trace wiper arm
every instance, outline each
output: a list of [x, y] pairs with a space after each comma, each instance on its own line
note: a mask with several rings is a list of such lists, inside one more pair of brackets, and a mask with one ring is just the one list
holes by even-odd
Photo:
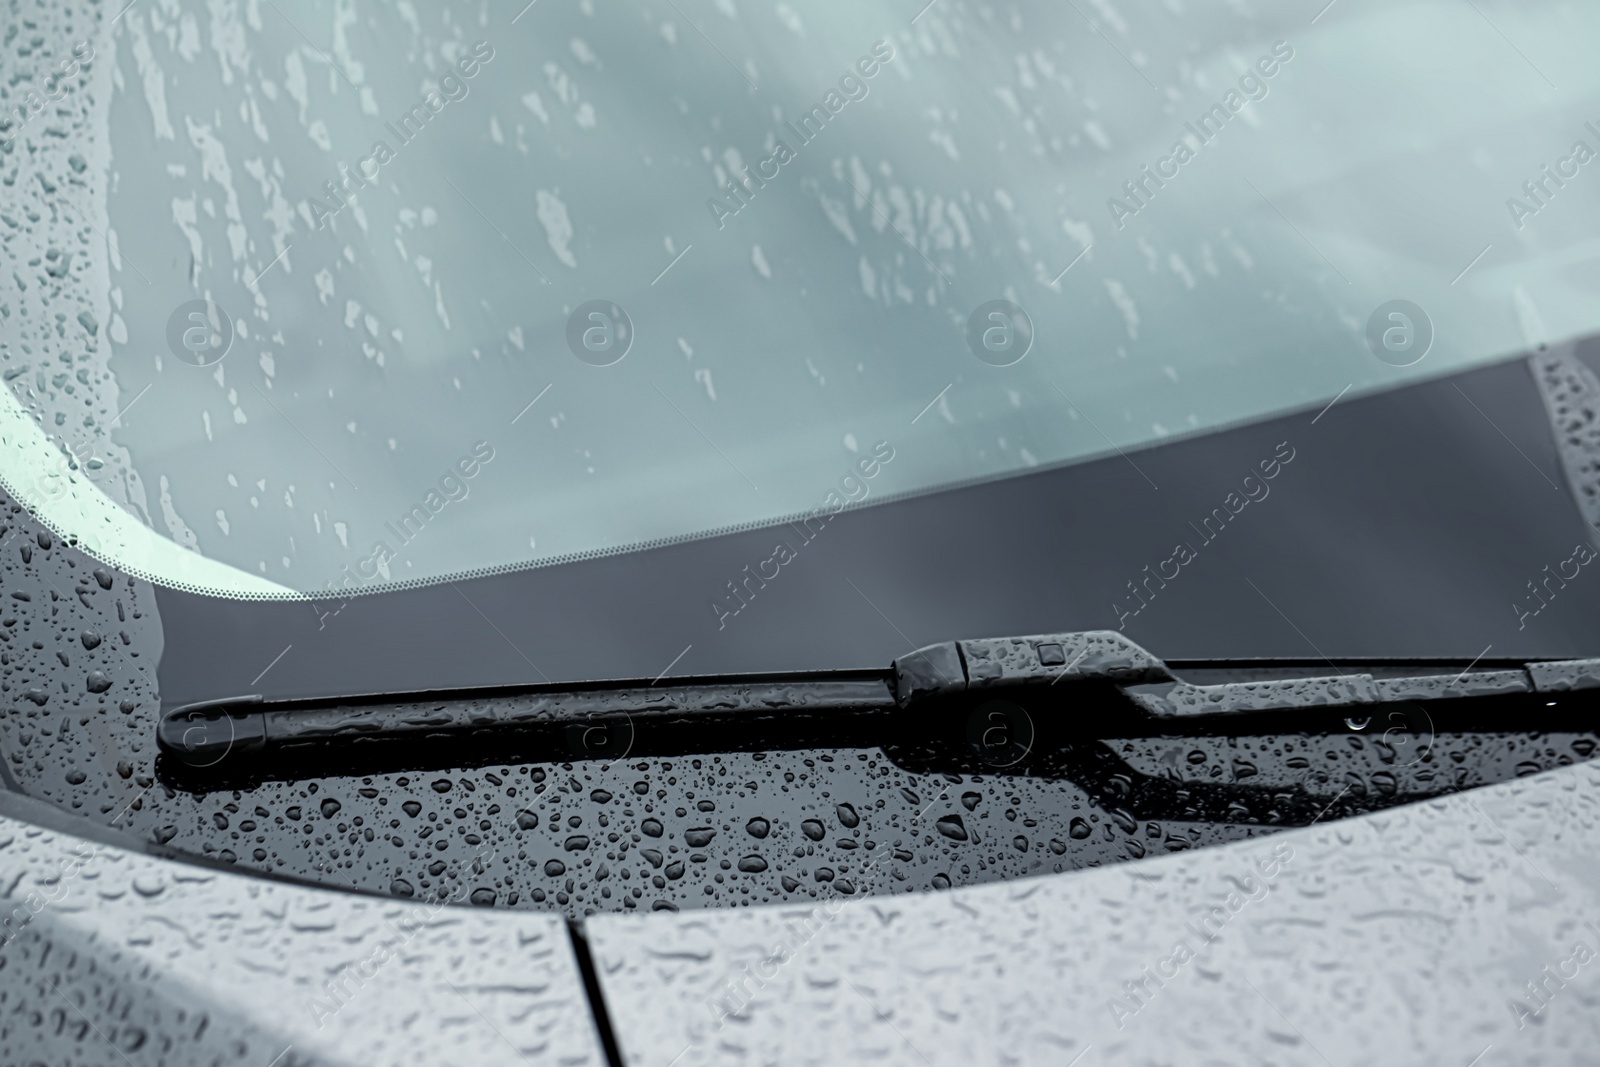
[[[903, 705], [929, 696], [1021, 685], [1054, 684], [1064, 678], [1112, 681], [1139, 709], [1156, 718], [1198, 717], [1317, 707], [1337, 707], [1600, 687], [1600, 658], [1526, 663], [1497, 661], [1480, 669], [1476, 660], [1457, 671], [1451, 661], [1351, 662], [1349, 671], [1328, 660], [1332, 673], [1263, 660], [1206, 661], [1171, 666], [1116, 631], [1090, 631], [1025, 637], [952, 641], [924, 647], [895, 662], [897, 700]], [[1238, 675], [1237, 679], [1201, 684], [1181, 679], [1174, 671], [1199, 674]]]

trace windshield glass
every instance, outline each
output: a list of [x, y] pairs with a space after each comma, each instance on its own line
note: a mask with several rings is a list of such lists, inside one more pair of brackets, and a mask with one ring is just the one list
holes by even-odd
[[48, 59], [26, 33], [8, 42], [3, 164], [7, 269], [0, 296], [6, 488], [43, 519], [110, 563], [167, 585], [236, 597], [367, 591], [661, 544], [1058, 465], [1437, 376], [1600, 329], [1589, 235], [1595, 231], [1596, 71], [1580, 50], [1600, 32], [1600, 11], [1585, 5], [1342, 4], [1293, 14], [1208, 5], [1147, 12], [1116, 3], [991, 5], [937, 0], [918, 13], [873, 3], [755, 4], [728, 0], [514, 5], [141, 0], [116, 13], [58, 11]]

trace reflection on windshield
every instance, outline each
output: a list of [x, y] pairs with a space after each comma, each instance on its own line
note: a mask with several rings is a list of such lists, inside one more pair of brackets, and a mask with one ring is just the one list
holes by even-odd
[[761, 5], [725, 0], [527, 6], [283, 3], [207, 9], [153, 0], [110, 15], [61, 6], [50, 57], [17, 56], [22, 87], [51, 81], [72, 121], [8, 104], [6, 159], [69, 155], [73, 186], [17, 178], [30, 222], [4, 238], [50, 284], [18, 290], [0, 324], [7, 382], [8, 486], [37, 512], [86, 537], [121, 565], [174, 583], [236, 595], [350, 592], [590, 555], [804, 515], [879, 441], [893, 441], [896, 459], [873, 484], [873, 501], [1065, 462], [1439, 374], [1600, 328], [1583, 234], [1594, 230], [1595, 73], [1577, 43], [1595, 38], [1600, 11], [1539, 2], [1480, 13], [1446, 1], [1256, 16], [1206, 7], [1146, 15], [1113, 3], [995, 8], [953, 0], [908, 13], [882, 4]]

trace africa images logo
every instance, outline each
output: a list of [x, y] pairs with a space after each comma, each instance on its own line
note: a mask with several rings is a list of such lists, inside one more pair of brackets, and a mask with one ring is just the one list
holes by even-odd
[[1157, 564], [1154, 573], [1148, 564], [1143, 569], [1144, 576], [1137, 585], [1132, 579], [1125, 584], [1132, 595], [1126, 606], [1113, 600], [1112, 607], [1117, 616], [1119, 630], [1125, 629], [1129, 618], [1139, 615], [1168, 583], [1177, 579], [1184, 568], [1199, 557], [1200, 549], [1208, 545], [1253, 502], [1263, 502], [1272, 490], [1267, 483], [1278, 475], [1296, 456], [1296, 450], [1287, 441], [1277, 444], [1272, 457], [1261, 460], [1240, 482], [1243, 496], [1237, 489], [1228, 493], [1221, 504], [1200, 520], [1200, 526], [1189, 523], [1201, 544], [1198, 548], [1186, 539], [1175, 545], [1173, 554]]
[[[26, 124], [46, 111], [49, 104], [60, 102], [66, 95], [65, 83], [76, 75], [93, 60], [95, 55], [92, 45], [86, 40], [73, 45], [70, 56], [61, 59], [44, 82], [41, 90], [28, 90], [19, 94], [18, 101], [5, 113], [0, 113], [0, 149], [12, 143]], [[14, 85], [20, 78], [12, 77], [7, 81]]]
[[[841, 113], [849, 102], [864, 100], [870, 92], [867, 80], [875, 77], [895, 56], [894, 47], [885, 40], [881, 39], [873, 43], [871, 54], [858, 59], [853, 69], [839, 78], [837, 89], [829, 89], [822, 101], [800, 115], [798, 121], [786, 121], [783, 125], [802, 148], [819, 136], [828, 122]], [[729, 199], [708, 198], [707, 205], [719, 229], [724, 228], [726, 219], [738, 214], [769, 181], [779, 177], [781, 168], [797, 158], [797, 153], [783, 139], [771, 138], [773, 146], [768, 155], [756, 162], [753, 174], [749, 165], [743, 166], [744, 178], [730, 177], [725, 186]]]
[[[1558, 159], [1553, 170], [1548, 163], [1542, 166], [1539, 174], [1522, 184], [1521, 190], [1526, 198], [1511, 197], [1507, 199], [1506, 206], [1512, 222], [1518, 230], [1523, 229], [1528, 219], [1538, 214], [1553, 201], [1559, 191], [1571, 180], [1578, 177], [1581, 168], [1596, 158], [1597, 152], [1585, 141], [1581, 139], [1575, 141], [1567, 155]], [[1593, 120], [1584, 123], [1584, 129], [1600, 142], [1600, 128]]]
[[614, 302], [603, 300], [591, 300], [581, 305], [572, 312], [567, 322], [566, 337], [569, 349], [582, 361], [596, 367], [606, 367], [618, 362], [629, 352], [634, 336], [632, 322], [626, 312]]
[[327, 619], [338, 614], [350, 601], [342, 598], [334, 605], [334, 597], [350, 589], [359, 590], [364, 584], [391, 577], [389, 563], [400, 556], [400, 551], [417, 538], [450, 503], [466, 500], [470, 492], [470, 483], [496, 456], [492, 443], [481, 440], [473, 444], [471, 455], [464, 455], [438, 479], [436, 487], [431, 487], [421, 501], [413, 505], [396, 520], [383, 523], [384, 529], [394, 537], [399, 549], [391, 547], [388, 541], [376, 538], [368, 553], [355, 564], [354, 572], [348, 563], [341, 569], [340, 580], [329, 580], [326, 587], [330, 594], [329, 598], [308, 601], [319, 622], [319, 630], [327, 626]]
[[1434, 339], [1433, 323], [1424, 310], [1411, 300], [1395, 299], [1381, 305], [1372, 312], [1366, 325], [1365, 336], [1369, 349], [1382, 361], [1394, 367], [1408, 367], [1418, 362], [1429, 353]]
[[[829, 490], [821, 507], [812, 508], [800, 521], [800, 526], [790, 524], [789, 528], [797, 534], [800, 548], [810, 544], [832, 520], [848, 506], [865, 500], [870, 493], [869, 480], [877, 476], [883, 467], [895, 458], [895, 450], [887, 440], [880, 440], [871, 447], [870, 454], [859, 457], [839, 482], [840, 490]], [[798, 558], [799, 551], [787, 537], [777, 543], [771, 556], [757, 563], [753, 573], [750, 565], [744, 565], [742, 581], [729, 580], [726, 585], [729, 594], [709, 601], [720, 630], [725, 628], [727, 619], [737, 615], [755, 599], [758, 592], [781, 574], [782, 568]]]
[[170, 314], [166, 329], [166, 338], [169, 350], [182, 362], [198, 367], [207, 367], [220, 362], [227, 354], [234, 338], [234, 328], [231, 318], [217, 303], [208, 299], [196, 299], [181, 304]]
[[1248, 103], [1264, 100], [1270, 92], [1268, 83], [1295, 55], [1293, 48], [1284, 40], [1273, 43], [1271, 54], [1259, 57], [1252, 69], [1237, 80], [1238, 88], [1226, 91], [1221, 102], [1214, 104], [1194, 122], [1185, 122], [1185, 133], [1173, 144], [1169, 154], [1157, 160], [1153, 171], [1149, 165], [1141, 166], [1139, 175], [1123, 183], [1122, 188], [1127, 200], [1111, 197], [1106, 202], [1112, 220], [1118, 230], [1125, 228], [1126, 220], [1147, 207], [1158, 191], [1181, 173], [1181, 168], [1197, 157], [1199, 150], [1209, 145]]
[[[495, 51], [485, 40], [475, 44], [471, 53], [454, 64], [455, 70], [444, 74], [439, 82], [439, 89], [430, 89], [394, 122], [385, 123], [385, 127], [396, 139], [397, 147], [391, 147], [384, 139], [375, 141], [368, 155], [359, 159], [353, 169], [341, 162], [339, 179], [324, 181], [323, 190], [332, 202], [332, 207], [312, 196], [301, 206], [313, 229], [321, 229], [347, 205], [347, 199], [353, 199], [357, 191], [376, 181], [381, 168], [396, 158], [400, 149], [414, 141], [433, 118], [443, 112], [447, 104], [464, 100], [470, 93], [469, 81], [480, 73], [481, 69], [495, 57]], [[368, 163], [374, 165], [371, 173], [365, 169]]]
[[1034, 328], [1031, 319], [1023, 308], [1009, 300], [997, 299], [986, 302], [975, 309], [969, 317], [966, 329], [966, 339], [970, 351], [981, 361], [995, 367], [1008, 367], [1018, 362], [1030, 352], [1034, 337]]

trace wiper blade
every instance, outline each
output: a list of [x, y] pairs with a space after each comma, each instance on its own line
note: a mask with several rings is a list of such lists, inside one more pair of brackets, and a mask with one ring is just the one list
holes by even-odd
[[1015, 691], [1046, 690], [1093, 716], [1073, 714], [1071, 727], [1089, 735], [1120, 727], [1188, 731], [1228, 717], [1573, 690], [1600, 686], [1600, 659], [1529, 663], [1426, 661], [1327, 663], [1245, 660], [1167, 663], [1116, 631], [1091, 631], [944, 642], [908, 652], [882, 671], [820, 672], [536, 686], [277, 700], [255, 694], [180, 706], [164, 713], [157, 728], [164, 776], [184, 784], [257, 775], [269, 764], [292, 776], [316, 767], [351, 768], [360, 762], [412, 766], [550, 758], [615, 760], [634, 748], [635, 731], [682, 734], [682, 744], [708, 742], [702, 731], [715, 726], [728, 744], [836, 744], [882, 734], [886, 716], [914, 731], [927, 710]]
[[754, 720], [778, 714], [866, 712], [895, 707], [887, 672], [820, 672], [801, 675], [788, 674], [675, 680], [670, 686], [640, 681], [372, 694], [348, 697], [267, 700], [255, 694], [184, 705], [163, 714], [157, 731], [160, 749], [192, 768], [212, 767], [228, 757], [267, 753], [285, 755], [340, 746], [472, 738], [490, 739], [525, 732], [559, 730], [571, 735], [574, 758], [603, 758], [620, 744], [600, 741], [609, 725], [647, 721], [653, 724], [696, 723], [726, 716]]

